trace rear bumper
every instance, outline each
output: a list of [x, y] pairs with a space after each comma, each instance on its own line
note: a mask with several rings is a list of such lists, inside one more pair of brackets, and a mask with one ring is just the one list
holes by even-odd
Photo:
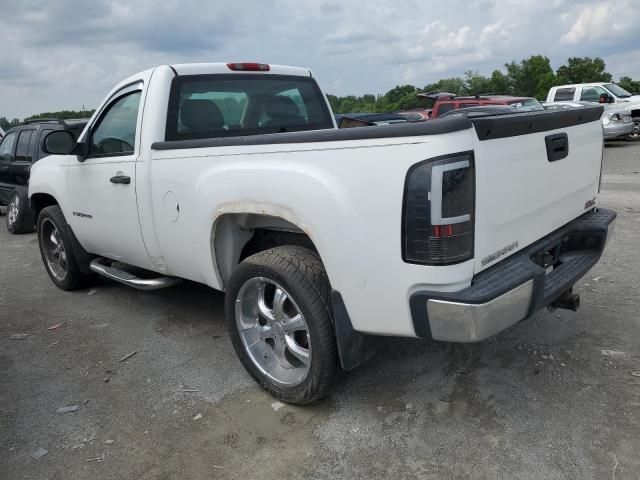
[[[447, 293], [423, 291], [414, 293], [410, 299], [410, 303], [414, 328], [418, 336], [442, 341], [459, 342], [476, 342], [487, 338], [528, 317], [538, 310], [550, 304], [570, 288], [597, 263], [611, 234], [616, 212], [600, 208], [597, 212], [588, 212], [517, 253], [475, 276], [470, 287], [458, 292]], [[541, 260], [543, 255], [553, 257], [553, 269], [548, 273]]]

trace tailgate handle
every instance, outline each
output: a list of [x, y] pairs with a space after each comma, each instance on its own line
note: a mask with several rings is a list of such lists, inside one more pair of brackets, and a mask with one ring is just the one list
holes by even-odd
[[545, 139], [548, 161], [552, 162], [560, 160], [568, 156], [569, 152], [569, 146], [568, 137], [566, 133], [558, 133], [560, 134], [547, 135]]

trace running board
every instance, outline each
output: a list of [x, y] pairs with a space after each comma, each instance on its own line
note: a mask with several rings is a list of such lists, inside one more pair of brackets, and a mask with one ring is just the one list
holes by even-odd
[[90, 270], [102, 276], [134, 288], [141, 290], [156, 290], [172, 286], [181, 283], [181, 279], [176, 277], [162, 276], [155, 278], [144, 279], [124, 270], [116, 268], [112, 266], [106, 265], [102, 263], [111, 261], [103, 258], [96, 258], [90, 262]]

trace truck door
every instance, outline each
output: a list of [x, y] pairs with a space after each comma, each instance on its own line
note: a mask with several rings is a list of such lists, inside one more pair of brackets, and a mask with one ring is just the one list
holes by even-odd
[[10, 174], [13, 182], [18, 185], [27, 185], [29, 173], [34, 156], [37, 133], [36, 129], [25, 129], [20, 131], [18, 135], [16, 148], [14, 157], [10, 164]]
[[82, 162], [72, 160], [68, 169], [67, 180], [69, 207], [64, 209], [65, 216], [84, 248], [91, 253], [145, 268], [149, 267], [148, 255], [143, 240], [139, 220], [136, 193], [136, 163], [140, 149], [139, 135], [141, 124], [140, 106], [142, 91], [142, 83], [119, 90], [108, 101], [83, 139], [88, 145], [88, 157]]

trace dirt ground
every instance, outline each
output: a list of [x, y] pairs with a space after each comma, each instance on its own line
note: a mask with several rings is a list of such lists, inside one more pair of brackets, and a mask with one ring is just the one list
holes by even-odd
[[[640, 464], [640, 144], [616, 143], [606, 148], [602, 204], [619, 211], [615, 235], [600, 263], [577, 284], [583, 302], [579, 313], [546, 310], [481, 344], [462, 345], [389, 338], [371, 363], [345, 376], [333, 396], [316, 405], [302, 408], [279, 404], [256, 387], [236, 359], [223, 325], [223, 295], [193, 283], [155, 292], [139, 292], [105, 280], [89, 290], [67, 293], [56, 289], [45, 274], [34, 235], [12, 236], [0, 227], [0, 479], [368, 479], [640, 479]], [[79, 406], [75, 412], [57, 413], [59, 407]], [[49, 452], [38, 459], [31, 457], [40, 448]], [[602, 350], [621, 352], [607, 357]], [[25, 333], [25, 339], [10, 338]]]

